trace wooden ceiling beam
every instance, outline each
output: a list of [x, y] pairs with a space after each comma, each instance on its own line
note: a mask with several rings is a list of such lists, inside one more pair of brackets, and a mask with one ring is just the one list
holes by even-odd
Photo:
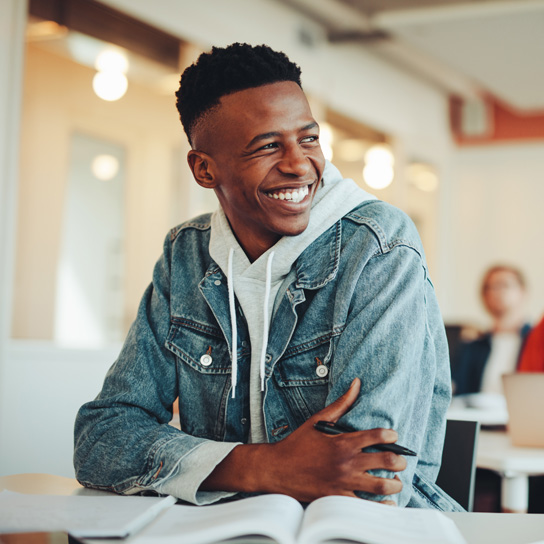
[[181, 40], [148, 24], [102, 4], [94, 0], [29, 0], [29, 13], [40, 18], [53, 21], [68, 28], [124, 48], [177, 70], [179, 69], [179, 56]]

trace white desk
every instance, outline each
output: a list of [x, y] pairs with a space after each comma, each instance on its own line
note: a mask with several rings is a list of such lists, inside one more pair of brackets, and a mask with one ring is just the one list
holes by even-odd
[[544, 475], [544, 448], [522, 447], [512, 446], [507, 432], [481, 430], [478, 441], [477, 458], [476, 463], [478, 467], [495, 471], [501, 476], [501, 504], [503, 511], [527, 512], [528, 506], [528, 477], [534, 475]]
[[[487, 513], [446, 513], [457, 525], [468, 544], [535, 544], [539, 542], [544, 542], [544, 514], [509, 514]], [[75, 479], [43, 474], [20, 474], [18, 475], [0, 477], [0, 491], [6, 489], [22, 493], [71, 495], [83, 490]], [[109, 542], [119, 544], [119, 540], [112, 541], [100, 540], [101, 544]], [[96, 544], [96, 540], [87, 540], [88, 543]], [[253, 544], [246, 540], [244, 544]], [[94, 491], [98, 494], [104, 492]]]
[[446, 513], [446, 515], [454, 521], [468, 544], [544, 544], [544, 514], [484, 513]]

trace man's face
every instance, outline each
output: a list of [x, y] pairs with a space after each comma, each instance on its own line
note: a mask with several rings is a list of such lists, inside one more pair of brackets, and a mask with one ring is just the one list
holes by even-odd
[[223, 97], [219, 105], [196, 132], [195, 150], [205, 152], [209, 157], [208, 174], [214, 179], [206, 185], [214, 189], [237, 238], [251, 260], [255, 260], [283, 236], [297, 235], [305, 230], [309, 221], [311, 205], [325, 166], [325, 160], [318, 141], [319, 128], [311, 113], [306, 97], [295, 82], [280, 82], [237, 92]]

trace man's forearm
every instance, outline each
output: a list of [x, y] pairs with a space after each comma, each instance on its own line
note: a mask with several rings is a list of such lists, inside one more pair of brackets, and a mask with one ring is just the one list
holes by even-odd
[[271, 449], [273, 444], [243, 444], [235, 447], [215, 468], [199, 487], [201, 491], [214, 491], [218, 490], [234, 492], [271, 492], [278, 491], [277, 486], [274, 490], [274, 478], [269, 478], [273, 471], [271, 464], [273, 457]]

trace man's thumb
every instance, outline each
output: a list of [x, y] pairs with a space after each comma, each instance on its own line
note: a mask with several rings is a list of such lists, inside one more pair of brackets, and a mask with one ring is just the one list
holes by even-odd
[[352, 382], [348, 390], [341, 396], [314, 416], [315, 419], [336, 422], [340, 417], [346, 413], [357, 398], [360, 390], [361, 383], [359, 378], [355, 378]]

